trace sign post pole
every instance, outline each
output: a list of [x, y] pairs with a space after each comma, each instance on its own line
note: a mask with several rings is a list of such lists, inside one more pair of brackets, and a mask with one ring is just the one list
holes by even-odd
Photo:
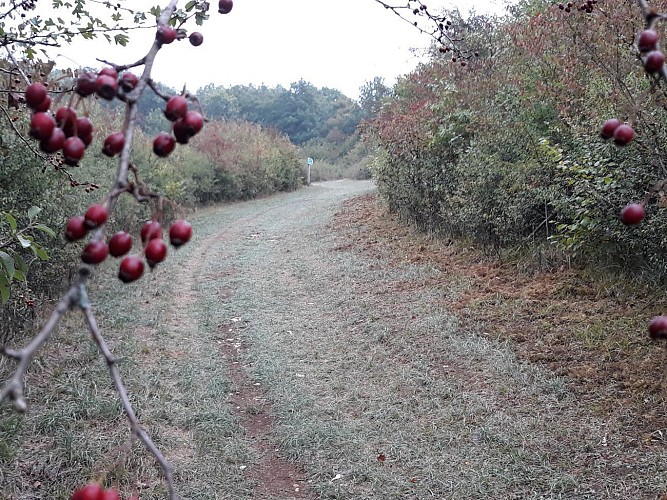
[[308, 157], [307, 160], [308, 167], [307, 176], [307, 185], [310, 185], [311, 183], [311, 166], [313, 165], [314, 161], [312, 158]]

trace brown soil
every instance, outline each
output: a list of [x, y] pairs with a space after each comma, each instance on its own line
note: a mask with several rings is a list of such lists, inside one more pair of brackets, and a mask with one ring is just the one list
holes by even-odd
[[664, 373], [665, 348], [647, 338], [646, 329], [648, 319], [667, 310], [667, 298], [650, 291], [632, 290], [629, 285], [610, 284], [602, 279], [591, 279], [582, 271], [567, 269], [546, 272], [522, 271], [517, 265], [490, 258], [478, 250], [429, 238], [408, 227], [395, 216], [390, 215], [374, 195], [366, 195], [347, 202], [336, 216], [334, 225], [343, 237], [339, 248], [361, 252], [378, 266], [386, 259], [390, 266], [412, 262], [430, 266], [441, 271], [438, 276], [419, 283], [405, 283], [404, 287], [418, 293], [427, 288], [441, 290], [441, 307], [456, 314], [462, 327], [479, 334], [511, 342], [518, 357], [529, 362], [542, 364], [566, 379], [582, 401], [598, 416], [615, 416], [622, 424], [621, 434], [628, 446], [664, 446], [667, 435], [667, 385]]

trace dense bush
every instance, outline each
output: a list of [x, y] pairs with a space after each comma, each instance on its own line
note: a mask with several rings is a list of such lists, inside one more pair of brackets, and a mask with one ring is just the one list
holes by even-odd
[[[642, 16], [637, 6], [620, 0], [609, 0], [602, 10], [565, 12], [552, 4], [531, 1], [516, 9], [513, 16], [501, 20], [475, 17], [459, 23], [464, 47], [479, 54], [463, 66], [434, 49], [431, 61], [399, 81], [379, 117], [364, 128], [365, 137], [380, 148], [372, 168], [380, 190], [392, 210], [432, 231], [470, 239], [497, 249], [526, 244], [553, 245], [584, 262], [594, 261], [633, 270], [649, 270], [653, 278], [667, 278], [667, 257], [664, 252], [667, 217], [661, 207], [666, 202], [660, 189], [653, 198], [643, 225], [628, 229], [617, 218], [625, 203], [642, 200], [653, 184], [667, 174], [663, 161], [666, 138], [664, 95], [648, 91], [651, 82], [641, 66], [634, 43], [636, 34], [642, 29]], [[636, 141], [622, 149], [599, 138], [601, 122], [612, 117], [631, 122], [637, 132]], [[662, 12], [665, 2], [656, 2], [655, 7]]]

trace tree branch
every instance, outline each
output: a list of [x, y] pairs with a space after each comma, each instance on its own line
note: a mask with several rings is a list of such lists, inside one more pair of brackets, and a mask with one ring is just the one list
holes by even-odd
[[85, 319], [92, 336], [107, 364], [111, 378], [124, 410], [129, 421], [132, 432], [141, 440], [149, 451], [155, 458], [161, 467], [165, 476], [170, 500], [175, 500], [177, 497], [174, 490], [173, 481], [173, 475], [171, 467], [145, 430], [141, 426], [129, 399], [126, 389], [122, 381], [117, 365], [117, 361], [111, 352], [103, 336], [100, 331], [87, 299], [82, 301], [81, 308], [84, 314]]

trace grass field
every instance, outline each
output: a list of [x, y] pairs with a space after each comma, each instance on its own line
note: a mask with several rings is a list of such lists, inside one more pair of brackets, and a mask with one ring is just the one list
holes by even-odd
[[[103, 264], [90, 288], [100, 326], [114, 351], [141, 420], [174, 467], [177, 491], [184, 499], [469, 499], [578, 498], [655, 499], [667, 494], [666, 455], [663, 432], [667, 432], [663, 377], [664, 351], [643, 338], [645, 315], [663, 306], [653, 297], [627, 292], [618, 284], [597, 285], [574, 272], [530, 273], [487, 259], [470, 249], [427, 239], [386, 214], [368, 182], [336, 181], [265, 199], [208, 209], [192, 216], [196, 237], [140, 282], [124, 286], [115, 279], [115, 262]], [[142, 499], [166, 498], [160, 470], [138, 442], [133, 442], [101, 361], [78, 314], [73, 312], [35, 363], [28, 379], [29, 414], [19, 418], [5, 405], [0, 408], [0, 499], [67, 499], [74, 487], [95, 478], [119, 487], [126, 496], [136, 488]], [[12, 366], [1, 361], [0, 380]]]

